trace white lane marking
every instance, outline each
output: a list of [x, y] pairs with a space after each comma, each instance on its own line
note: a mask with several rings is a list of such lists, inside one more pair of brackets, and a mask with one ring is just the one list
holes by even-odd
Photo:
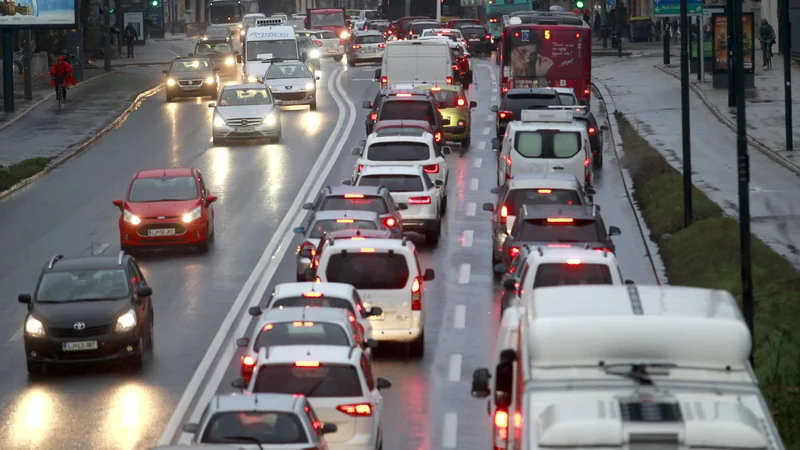
[[24, 330], [24, 326], [23, 326], [9, 339], [8, 343], [14, 343], [20, 341], [22, 338]]
[[452, 449], [456, 448], [457, 436], [457, 414], [454, 412], [450, 412], [445, 414], [444, 419], [442, 442], [443, 448]]
[[459, 382], [461, 378], [462, 354], [453, 354], [450, 359], [450, 363], [448, 377], [449, 381], [455, 382]]
[[109, 247], [109, 243], [104, 243], [101, 245], [93, 250], [93, 255], [100, 255]]
[[490, 121], [494, 119], [495, 118], [494, 114], [489, 114], [487, 118], [487, 120], [491, 120]]
[[367, 79], [355, 78], [349, 78], [348, 81], [373, 81], [374, 83], [374, 79], [372, 78]]
[[483, 134], [488, 135], [490, 134], [491, 128], [489, 127], [485, 127], [483, 131]]
[[471, 181], [471, 183], [470, 187], [472, 191], [477, 191], [479, 187], [479, 181], [477, 178], [473, 178]]
[[486, 141], [482, 141], [478, 143], [478, 149], [480, 150], [484, 150], [486, 146]]
[[482, 160], [482, 158], [476, 158], [475, 162], [474, 163], [474, 168], [481, 168]]
[[474, 236], [474, 232], [471, 230], [465, 230], [463, 235], [462, 242], [462, 247], [472, 247]]
[[[490, 100], [490, 101], [494, 102], [497, 101], [497, 97], [496, 96], [492, 96]], [[496, 92], [496, 90], [492, 90], [495, 92]]]
[[454, 322], [454, 328], [461, 329], [465, 328], [466, 316], [466, 309], [465, 305], [458, 305], [455, 307]]
[[466, 211], [466, 215], [469, 216], [475, 216], [476, 210], [476, 204], [475, 202], [471, 202], [467, 204]]
[[[327, 154], [331, 151], [344, 122], [338, 123], [311, 171], [307, 179], [277, 230], [237, 297], [228, 314], [223, 321], [207, 352], [201, 361], [174, 410], [159, 440], [158, 445], [166, 445], [171, 443], [205, 377], [214, 362], [226, 369], [230, 362], [230, 357], [223, 362], [216, 358], [229, 332], [233, 327], [237, 315], [244, 310], [244, 304], [270, 262], [273, 274], [281, 259], [274, 255], [281, 241], [281, 237], [290, 230], [291, 221], [300, 211], [300, 207], [310, 193], [319, 189], [312, 190], [312, 183], [316, 180], [320, 185], [333, 165], [327, 162]], [[352, 120], [349, 128], [342, 135], [341, 142], [335, 151], [334, 160], [346, 140], [354, 120]], [[246, 314], [241, 318], [246, 324], [252, 318]], [[343, 107], [334, 94], [333, 96], [342, 113]], [[207, 405], [199, 402], [197, 407], [201, 410]], [[261, 300], [260, 294], [253, 297], [257, 303]], [[281, 249], [284, 253], [289, 244], [283, 244]], [[315, 177], [313, 175], [321, 169], [323, 173]], [[235, 346], [231, 343], [228, 348], [232, 350]], [[234, 334], [233, 339], [241, 336]], [[355, 108], [350, 104], [353, 113]], [[333, 73], [331, 79], [338, 74]], [[216, 390], [217, 384], [211, 389]], [[268, 275], [267, 282], [272, 277]]]
[[492, 70], [491, 66], [486, 66], [489, 71], [490, 76], [491, 80], [493, 83], [496, 82], [496, 75], [494, 71], [495, 70]]
[[459, 274], [459, 281], [458, 279], [459, 284], [468, 284], [470, 280], [471, 265], [464, 263], [466, 264], [461, 264]]

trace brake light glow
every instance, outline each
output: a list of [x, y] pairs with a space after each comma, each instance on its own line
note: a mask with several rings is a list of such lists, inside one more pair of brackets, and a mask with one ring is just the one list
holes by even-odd
[[518, 247], [511, 247], [509, 250], [509, 254], [512, 258], [519, 254], [520, 250]]
[[508, 207], [505, 205], [503, 205], [500, 212], [500, 220], [501, 224], [505, 224], [507, 220], [508, 212]]
[[356, 44], [351, 46], [353, 50], [361, 49], [361, 46]]
[[383, 43], [379, 43], [381, 44], [378, 44], [378, 48], [384, 48], [387, 46]]
[[439, 173], [439, 167], [438, 163], [433, 165], [428, 165], [424, 166], [424, 171], [429, 174], [434, 174]]
[[412, 302], [411, 300], [412, 311], [421, 311], [421, 284], [419, 278], [420, 277], [416, 277], [412, 283], [411, 289], [412, 295]]
[[381, 83], [383, 84], [387, 84], [388, 82], [388, 77], [384, 76], [382, 76], [381, 79]]
[[580, 33], [576, 33], [575, 36], [575, 38], [580, 38]]
[[313, 327], [315, 323], [311, 322], [305, 322], [295, 321], [297, 322], [293, 322], [292, 325], [294, 327]]
[[[457, 64], [453, 64], [452, 67], [452, 68], [454, 71], [458, 71], [459, 69], [459, 68]], [[449, 82], [448, 84], [450, 84]]]
[[513, 115], [514, 114], [510, 111], [499, 111], [498, 114], [500, 119], [511, 119]]
[[400, 97], [410, 97], [413, 95], [409, 93], [399, 93], [395, 96]]
[[589, 166], [591, 162], [590, 160], [591, 159], [587, 157], [584, 161], [584, 166], [587, 167]]
[[435, 86], [437, 87], [432, 87], [431, 90], [433, 92], [440, 92], [442, 90], [441, 87]]
[[377, 119], [377, 113], [371, 113], [369, 117], [371, 121], [375, 122]]
[[568, 244], [548, 244], [548, 247], [555, 248], [571, 248], [572, 246]]
[[310, 256], [312, 257], [316, 255], [316, 247], [313, 243], [306, 241], [299, 247], [298, 253], [302, 252], [302, 251], [307, 249], [310, 250]]
[[307, 298], [319, 298], [323, 296], [323, 294], [319, 292], [307, 292], [302, 294], [302, 297]]
[[296, 367], [319, 367], [320, 363], [317, 361], [296, 361], [295, 364]]
[[361, 199], [365, 198], [363, 194], [346, 194], [345, 193], [344, 198], [350, 199], [354, 199], [357, 198]]
[[384, 219], [384, 225], [387, 227], [393, 227], [396, 225], [396, 221], [394, 218], [390, 217]]
[[483, 38], [487, 40], [491, 39], [491, 35], [488, 34]]
[[362, 171], [363, 167], [363, 165], [359, 164], [357, 170], [359, 174]]
[[372, 412], [371, 406], [368, 402], [364, 404], [359, 404], [341, 405], [337, 407], [337, 410], [351, 416], [371, 416]]
[[434, 138], [437, 143], [441, 142], [442, 140], [442, 134], [440, 131], [436, 131], [434, 134]]
[[451, 85], [453, 84], [453, 78], [451, 77], [446, 77], [446, 84]]
[[504, 93], [508, 92], [508, 87], [504, 86], [502, 89], [503, 94]]
[[408, 202], [410, 204], [431, 204], [432, 201], [430, 196], [426, 196], [424, 197], [409, 197]]
[[552, 190], [550, 189], [539, 189], [536, 191], [540, 194], [551, 194], [552, 192]]
[[393, 35], [393, 30], [387, 30], [387, 34], [391, 35], [392, 33]]
[[249, 356], [245, 356], [242, 358], [242, 362], [243, 366], [251, 366], [251, 367], [255, 365], [255, 361], [254, 360], [251, 356], [247, 355]]
[[373, 248], [362, 248], [360, 249], [361, 253], [374, 253], [377, 251]]
[[365, 240], [365, 238], [363, 237], [351, 237], [350, 240]]
[[273, 329], [273, 324], [268, 324], [263, 327], [262, 331], [268, 331], [272, 329]]
[[352, 313], [348, 312], [348, 318], [350, 322], [355, 322], [355, 317]]
[[497, 19], [495, 18], [490, 18], [489, 21], [491, 23], [496, 23], [497, 21]]
[[354, 223], [354, 219], [337, 219], [336, 222], [339, 223]]
[[466, 104], [466, 102], [464, 98], [458, 98], [457, 102], [457, 106], [465, 106]]
[[494, 418], [495, 426], [499, 428], [508, 428], [508, 413], [505, 411], [497, 410]]
[[569, 259], [565, 262], [569, 265], [579, 265], [581, 264], [581, 260], [577, 259]]
[[590, 91], [591, 92], [589, 87], [586, 87], [584, 90], [584, 95], [590, 95]]
[[575, 222], [573, 218], [547, 218], [547, 222], [550, 223], [571, 223]]
[[590, 135], [594, 135], [596, 133], [596, 129], [593, 127], [589, 127], [588, 132]]
[[241, 358], [242, 364], [240, 370], [242, 376], [248, 379], [252, 376], [256, 362], [251, 356], [247, 355]]

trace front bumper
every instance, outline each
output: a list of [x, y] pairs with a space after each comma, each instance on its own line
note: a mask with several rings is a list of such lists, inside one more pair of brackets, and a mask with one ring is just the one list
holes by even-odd
[[206, 84], [205, 82], [197, 88], [194, 88], [194, 86], [188, 87], [181, 86], [177, 84], [173, 86], [167, 86], [166, 91], [167, 95], [173, 97], [201, 97], [212, 96], [216, 97], [217, 93], [217, 87], [216, 83], [212, 84]]
[[[186, 224], [177, 220], [164, 223], [164, 221], [143, 219], [141, 223], [136, 226], [120, 220], [120, 244], [127, 247], [152, 248], [201, 244], [207, 240], [208, 230], [205, 216]], [[149, 230], [157, 230], [160, 229], [175, 229], [175, 235], [155, 236], [149, 235]]]
[[[64, 338], [48, 337], [42, 338], [24, 337], [24, 345], [27, 360], [32, 362], [52, 364], [74, 364], [92, 362], [117, 360], [135, 356], [139, 350], [139, 341], [141, 330], [137, 329], [122, 333], [113, 333], [100, 336], [94, 336], [79, 338]], [[97, 350], [69, 351], [63, 351], [63, 344], [71, 342], [83, 342], [86, 341], [97, 341]]]
[[281, 106], [306, 105], [310, 105], [316, 102], [316, 90], [312, 90], [308, 91], [284, 92], [273, 92], [274, 99], [283, 101]]
[[343, 48], [340, 44], [337, 48], [327, 48], [323, 51], [320, 51], [320, 58], [328, 58], [344, 56], [345, 53]]
[[280, 131], [280, 125], [269, 126], [261, 124], [263, 125], [254, 126], [252, 131], [248, 129], [252, 127], [231, 127], [227, 126], [220, 127], [214, 126], [212, 132], [213, 138], [221, 139], [244, 140], [277, 137]]

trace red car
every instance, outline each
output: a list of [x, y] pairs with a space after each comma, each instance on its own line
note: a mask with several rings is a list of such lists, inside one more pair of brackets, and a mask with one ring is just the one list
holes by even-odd
[[152, 169], [140, 171], [133, 177], [124, 200], [114, 200], [113, 204], [121, 210], [122, 214], [119, 219], [120, 241], [122, 250], [128, 253], [135, 249], [180, 246], [197, 246], [201, 252], [206, 252], [214, 237], [214, 212], [212, 204], [218, 198], [209, 193], [199, 170], [194, 168], [168, 168], [166, 169]]

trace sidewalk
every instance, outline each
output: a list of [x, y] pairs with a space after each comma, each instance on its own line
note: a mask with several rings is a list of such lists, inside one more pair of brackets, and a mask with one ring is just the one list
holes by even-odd
[[[126, 47], [122, 46], [122, 57], [112, 60], [112, 67], [140, 66], [151, 65], [162, 65], [170, 63], [177, 56], [188, 56], [188, 53], [193, 51], [197, 38], [186, 38], [185, 35], [177, 34], [173, 38], [169, 33], [165, 39], [150, 39], [145, 46], [134, 46], [134, 58], [128, 58], [124, 56], [126, 53]], [[103, 60], [101, 60], [96, 63], [102, 67]]]
[[[783, 77], [784, 65], [782, 55], [775, 55], [772, 61], [773, 66], [771, 70], [762, 69], [763, 60], [761, 50], [756, 48], [755, 88], [746, 90], [746, 108], [747, 134], [752, 139], [751, 144], [764, 152], [770, 152], [778, 162], [791, 167], [800, 174], [800, 119], [800, 83], [800, 69], [794, 66], [791, 71], [792, 83], [793, 152], [786, 152], [785, 119], [785, 107]], [[736, 128], [736, 107], [728, 108], [728, 89], [713, 89], [710, 74], [706, 74], [706, 81], [696, 82], [696, 75], [692, 74], [690, 78], [693, 90], [707, 107], [730, 128], [735, 132]], [[676, 78], [675, 83], [680, 81], [680, 61], [668, 66], [658, 65], [658, 68]]]

